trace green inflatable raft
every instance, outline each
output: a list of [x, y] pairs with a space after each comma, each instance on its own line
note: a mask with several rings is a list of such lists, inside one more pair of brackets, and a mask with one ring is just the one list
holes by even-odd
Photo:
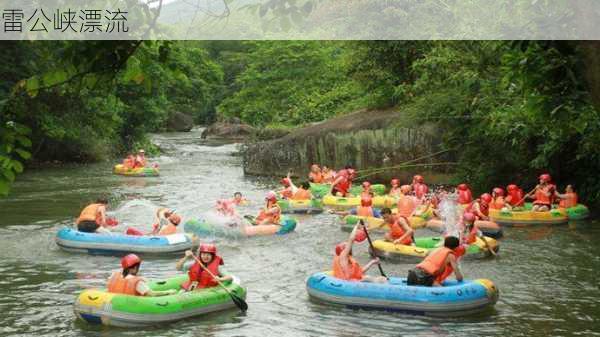
[[[87, 323], [123, 327], [134, 327], [163, 324], [218, 311], [236, 308], [235, 304], [228, 293], [221, 286], [209, 288], [167, 296], [155, 297], [133, 296], [129, 295], [110, 293], [105, 290], [93, 289], [84, 290], [75, 301], [74, 310], [76, 316]], [[181, 289], [181, 284], [188, 280], [188, 275], [181, 275], [164, 280], [150, 282], [149, 287], [153, 290], [159, 291], [171, 289]], [[228, 290], [244, 300], [246, 296], [246, 289], [242, 287], [238, 278], [233, 276], [233, 280], [225, 283]]]
[[[322, 198], [330, 192], [331, 188], [331, 184], [320, 184], [310, 183], [310, 190], [312, 194], [315, 198]], [[386, 189], [385, 185], [381, 184], [372, 184], [371, 188], [375, 195], [382, 196], [386, 194]], [[359, 185], [354, 185], [350, 190], [351, 195], [359, 195], [363, 188]]]
[[280, 200], [277, 202], [283, 214], [300, 213], [310, 214], [319, 213], [323, 213], [323, 204], [320, 199], [300, 200], [289, 200]]
[[[570, 220], [582, 220], [587, 218], [590, 214], [589, 208], [587, 206], [578, 203], [577, 205], [564, 209], [565, 208], [560, 208], [565, 210], [568, 218]], [[526, 210], [531, 210], [533, 205], [532, 203], [528, 202], [529, 203], [525, 203], [524, 208]], [[555, 206], [554, 204], [553, 209], [558, 209], [559, 207]]]

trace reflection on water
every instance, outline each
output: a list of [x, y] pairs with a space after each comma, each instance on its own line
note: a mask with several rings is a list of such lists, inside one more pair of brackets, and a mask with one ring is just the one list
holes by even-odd
[[[84, 288], [103, 286], [110, 273], [119, 267], [118, 257], [92, 256], [62, 252], [54, 244], [54, 235], [59, 228], [70, 223], [84, 204], [101, 194], [110, 194], [113, 213], [125, 224], [149, 230], [155, 209], [160, 206], [175, 208], [185, 219], [200, 217], [213, 206], [216, 199], [227, 197], [239, 189], [254, 203], [239, 213], [254, 214], [273, 180], [244, 177], [236, 145], [221, 146], [200, 141], [200, 131], [184, 134], [163, 134], [155, 137], [166, 152], [155, 160], [161, 167], [161, 177], [138, 179], [110, 175], [112, 163], [28, 172], [17, 183], [10, 198], [0, 201], [0, 306], [0, 336], [7, 336], [349, 336], [573, 336], [600, 335], [600, 290], [595, 275], [600, 266], [600, 232], [593, 222], [580, 222], [573, 226], [508, 228], [501, 243], [500, 258], [461, 262], [464, 273], [471, 278], [490, 278], [500, 287], [501, 297], [494, 310], [484, 315], [445, 320], [374, 311], [353, 310], [316, 303], [308, 299], [304, 281], [312, 273], [330, 268], [333, 245], [346, 237], [333, 215], [299, 216], [298, 232], [285, 236], [246, 239], [218, 238], [218, 248], [226, 263], [226, 269], [238, 275], [248, 288], [249, 311], [244, 315], [234, 310], [163, 326], [140, 329], [120, 329], [92, 326], [75, 320], [71, 306], [77, 294]], [[141, 266], [142, 275], [151, 278], [176, 275], [174, 258], [146, 259]], [[384, 264], [387, 274], [404, 276], [412, 264]], [[365, 244], [356, 246], [355, 254], [362, 263], [369, 259]]]

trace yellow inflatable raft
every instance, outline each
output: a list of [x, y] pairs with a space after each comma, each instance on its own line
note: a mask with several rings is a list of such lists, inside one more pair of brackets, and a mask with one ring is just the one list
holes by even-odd
[[[415, 245], [411, 246], [398, 244], [382, 240], [377, 240], [373, 241], [373, 252], [376, 256], [387, 259], [396, 260], [404, 259], [421, 260], [432, 250], [443, 245], [443, 237], [421, 237], [415, 239]], [[476, 242], [467, 247], [465, 257], [486, 257], [491, 255], [489, 248], [497, 252], [500, 248], [497, 240], [485, 236], [485, 241], [478, 237]]]
[[114, 165], [113, 173], [120, 175], [138, 177], [159, 176], [159, 169], [154, 167], [147, 167], [141, 168], [129, 169], [125, 167], [121, 164]]
[[[342, 219], [342, 230], [351, 231], [358, 222], [362, 219], [367, 225], [368, 230], [389, 230], [389, 227], [385, 224], [383, 218], [367, 217], [352, 215], [348, 215]], [[417, 229], [425, 227], [427, 221], [421, 217], [414, 216], [409, 218], [409, 224], [413, 229]]]
[[[360, 205], [361, 198], [357, 196], [345, 197], [334, 196], [329, 194], [323, 197], [323, 204], [330, 207], [335, 208], [343, 209], [355, 207]], [[386, 207], [390, 208], [395, 206], [396, 202], [395, 198], [388, 196], [376, 196], [372, 198], [373, 207], [381, 208]]]
[[529, 210], [505, 210], [489, 209], [489, 215], [490, 219], [498, 224], [510, 226], [513, 225], [524, 225], [547, 224], [553, 225], [566, 223], [568, 219], [567, 213], [565, 209], [560, 208], [558, 209], [553, 209], [549, 211], [541, 212], [537, 212]]

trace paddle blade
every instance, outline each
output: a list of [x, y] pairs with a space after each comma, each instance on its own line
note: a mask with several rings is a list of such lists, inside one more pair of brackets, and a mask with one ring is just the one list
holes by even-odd
[[246, 302], [244, 300], [233, 293], [230, 293], [231, 298], [232, 300], [235, 304], [241, 311], [246, 312], [248, 308], [248, 306]]

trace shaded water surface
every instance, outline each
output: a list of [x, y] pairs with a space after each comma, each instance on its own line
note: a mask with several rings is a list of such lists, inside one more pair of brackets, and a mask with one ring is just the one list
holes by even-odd
[[[112, 211], [123, 223], [149, 229], [155, 207], [167, 206], [175, 209], [187, 219], [200, 216], [214, 204], [215, 199], [228, 196], [239, 189], [254, 203], [241, 213], [255, 213], [272, 182], [243, 176], [240, 157], [232, 155], [238, 150], [236, 145], [211, 144], [200, 140], [200, 129], [189, 133], [160, 134], [153, 137], [166, 151], [161, 157], [152, 159], [161, 166], [161, 178], [129, 178], [111, 175], [111, 163], [30, 171], [20, 177], [10, 197], [0, 202], [0, 336], [363, 336], [600, 336], [600, 292], [597, 272], [600, 268], [600, 249], [598, 224], [591, 221], [551, 228], [541, 227], [507, 229], [501, 244], [501, 257], [495, 260], [463, 261], [462, 266], [468, 278], [490, 278], [500, 289], [500, 299], [494, 310], [478, 316], [448, 320], [432, 319], [385, 312], [353, 310], [326, 306], [309, 300], [305, 288], [305, 281], [309, 274], [330, 268], [333, 245], [346, 237], [347, 233], [341, 232], [334, 215], [300, 216], [297, 231], [290, 236], [220, 240], [218, 247], [228, 270], [238, 275], [249, 289], [248, 301], [250, 308], [246, 314], [230, 311], [162, 326], [142, 329], [123, 329], [91, 326], [76, 320], [72, 310], [73, 301], [81, 290], [88, 287], [102, 287], [111, 271], [120, 267], [117, 257], [79, 255], [63, 252], [54, 244], [54, 235], [60, 227], [71, 224], [81, 207], [100, 194], [110, 194]], [[145, 259], [141, 272], [148, 278], [176, 275], [173, 258]], [[404, 276], [411, 265], [383, 263], [386, 273]], [[358, 246], [354, 253], [364, 263], [368, 258], [366, 246]]]

